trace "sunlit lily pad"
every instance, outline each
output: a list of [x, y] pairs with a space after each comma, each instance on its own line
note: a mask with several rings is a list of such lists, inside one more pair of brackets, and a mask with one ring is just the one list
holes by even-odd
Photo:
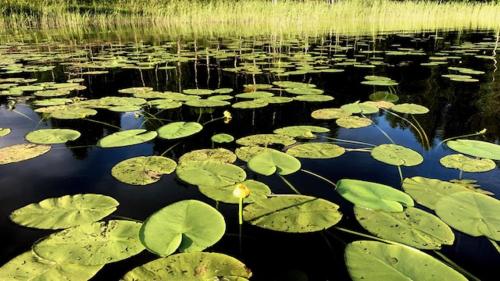
[[26, 140], [32, 143], [39, 144], [58, 144], [65, 143], [68, 141], [73, 141], [79, 138], [81, 134], [78, 131], [70, 129], [39, 129], [31, 132], [26, 135]]
[[402, 212], [404, 207], [411, 207], [415, 205], [411, 197], [405, 193], [389, 186], [377, 183], [351, 179], [343, 179], [337, 182], [337, 192], [347, 200], [357, 206], [375, 210], [380, 210], [390, 212]]
[[371, 233], [381, 238], [405, 244], [420, 249], [440, 249], [442, 245], [452, 245], [454, 241], [454, 235], [452, 230], [442, 221], [437, 217], [429, 213], [419, 209], [411, 207], [407, 208], [402, 212], [386, 212], [380, 210], [376, 211], [364, 208], [354, 207], [356, 220], [367, 230]]
[[185, 164], [190, 161], [203, 161], [208, 160], [220, 162], [225, 163], [232, 163], [236, 161], [237, 157], [232, 151], [222, 148], [218, 148], [216, 149], [201, 149], [188, 152], [182, 155], [179, 159], [179, 164]]
[[121, 182], [133, 185], [145, 185], [154, 183], [160, 180], [162, 175], [169, 174], [173, 172], [177, 166], [176, 162], [168, 158], [161, 156], [140, 156], [138, 157], [130, 158], [120, 162], [113, 167], [111, 171], [112, 176]]
[[426, 107], [421, 105], [408, 103], [405, 103], [401, 104], [397, 104], [390, 109], [399, 113], [412, 114], [424, 114], [429, 112], [429, 109]]
[[176, 251], [185, 252], [193, 252], [202, 251], [211, 246], [221, 239], [225, 232], [225, 224], [224, 217], [215, 209], [209, 205], [200, 201], [194, 200], [183, 200], [167, 206], [156, 212], [146, 219], [140, 231], [141, 242], [145, 245], [148, 250], [160, 256], [168, 256]]
[[435, 209], [436, 203], [443, 197], [458, 192], [467, 191], [471, 191], [462, 185], [446, 181], [441, 180], [422, 177], [414, 177], [412, 178], [406, 178], [403, 182], [402, 186], [406, 193], [407, 193], [416, 201], [420, 204], [431, 209]]
[[458, 192], [447, 196], [442, 197], [436, 204], [436, 213], [441, 219], [453, 228], [475, 237], [480, 236], [485, 236], [494, 240], [500, 241], [500, 218], [498, 215], [500, 212], [500, 201], [494, 198], [475, 192]]
[[0, 268], [0, 280], [5, 281], [31, 281], [54, 280], [86, 281], [92, 278], [104, 265], [89, 266], [66, 263], [60, 263], [46, 260], [38, 257], [31, 252], [33, 251], [27, 251], [9, 261]]
[[78, 226], [66, 229], [62, 231], [54, 233], [34, 245], [33, 250], [35, 254], [42, 258], [62, 264], [64, 262], [72, 264], [89, 265], [101, 265], [122, 260], [140, 253], [144, 248], [139, 239], [139, 231], [141, 223], [131, 221], [119, 220], [112, 220], [105, 222], [97, 222]]
[[324, 120], [328, 120], [341, 118], [350, 116], [351, 114], [352, 113], [339, 108], [326, 108], [324, 109], [320, 109], [316, 110], [311, 113], [311, 117], [315, 119]]
[[82, 108], [71, 106], [73, 107], [68, 107], [57, 110], [54, 111], [49, 113], [49, 117], [56, 119], [64, 119], [62, 120], [71, 119], [81, 119], [85, 118], [89, 116], [97, 115], [97, 111], [93, 109], [87, 108]]
[[215, 253], [195, 252], [193, 253], [182, 253], [155, 260], [141, 266], [137, 267], [130, 271], [123, 277], [123, 281], [137, 281], [166, 280], [179, 281], [183, 280], [196, 281], [216, 280], [243, 281], [249, 280], [252, 275], [251, 271], [241, 262], [234, 258], [223, 254]]
[[46, 153], [52, 148], [48, 145], [26, 144], [17, 144], [11, 146], [0, 148], [0, 165], [18, 162], [31, 159], [37, 157]]
[[176, 122], [170, 123], [161, 127], [157, 131], [159, 137], [165, 139], [177, 139], [187, 137], [195, 134], [199, 132], [203, 129], [202, 125], [196, 122], [184, 122]]
[[230, 105], [230, 103], [226, 101], [221, 100], [209, 99], [196, 99], [192, 100], [185, 101], [185, 105], [193, 107], [206, 108], [219, 107], [223, 107], [229, 105]]
[[401, 166], [415, 166], [421, 164], [423, 161], [423, 157], [417, 152], [408, 148], [401, 146], [393, 144], [382, 144], [372, 149], [371, 154], [372, 157], [379, 161], [390, 165]]
[[298, 95], [319, 95], [323, 94], [324, 91], [323, 90], [310, 87], [301, 87], [297, 88], [287, 88], [284, 90], [288, 93]]
[[348, 116], [346, 117], [342, 117], [336, 120], [336, 124], [341, 127], [350, 129], [357, 128], [361, 128], [369, 126], [373, 123], [370, 119], [364, 117], [352, 116]]
[[465, 277], [458, 272], [431, 256], [423, 252], [407, 246], [399, 245], [394, 245], [373, 241], [356, 241], [347, 245], [345, 252], [345, 260], [349, 274], [353, 281], [377, 281], [384, 280], [388, 281], [413, 280], [439, 281], [444, 280], [467, 281]]
[[246, 180], [246, 181], [232, 185], [219, 187], [215, 186], [208, 186], [200, 185], [199, 188], [200, 192], [212, 199], [216, 201], [231, 204], [238, 204], [240, 199], [233, 195], [233, 192], [237, 186], [237, 185], [242, 184], [246, 186], [250, 191], [249, 197], [244, 198], [244, 203], [252, 203], [259, 200], [265, 199], [271, 192], [270, 188], [265, 184], [261, 182], [253, 180]]
[[306, 143], [302, 144], [296, 145], [287, 150], [286, 153], [298, 158], [319, 159], [328, 159], [338, 157], [345, 153], [345, 149], [337, 145], [329, 143]]
[[266, 107], [269, 104], [263, 100], [259, 99], [255, 99], [257, 100], [243, 101], [232, 104], [233, 109], [234, 108], [241, 109], [253, 109]]
[[377, 113], [379, 112], [379, 108], [370, 104], [366, 103], [362, 103], [356, 102], [354, 103], [346, 104], [339, 107], [343, 110], [352, 114], [372, 114]]
[[210, 95], [214, 93], [214, 91], [209, 89], [186, 89], [182, 91], [184, 94], [195, 95]]
[[482, 141], [462, 139], [457, 140], [453, 140], [446, 142], [447, 146], [456, 151], [465, 154], [476, 157], [496, 160], [500, 160], [500, 145], [492, 143]]
[[440, 159], [440, 162], [444, 167], [449, 168], [457, 169], [466, 172], [485, 172], [490, 171], [496, 168], [496, 163], [489, 159], [480, 159], [472, 158], [462, 154], [451, 154], [453, 155], [448, 155]]
[[257, 154], [248, 161], [248, 165], [249, 169], [259, 174], [269, 176], [277, 173], [280, 175], [286, 175], [291, 174], [297, 171], [301, 168], [301, 164], [299, 160], [292, 156], [277, 150], [271, 149], [267, 149]]
[[326, 95], [319, 95], [311, 94], [309, 95], [300, 95], [296, 97], [294, 97], [294, 100], [298, 101], [309, 102], [325, 102], [330, 101], [334, 99], [332, 96]]
[[244, 220], [252, 225], [271, 230], [283, 232], [299, 233], [314, 232], [327, 229], [336, 224], [340, 221], [342, 214], [339, 210], [339, 206], [333, 203], [323, 199], [308, 196], [298, 195], [287, 195], [285, 196], [278, 196], [260, 200], [245, 207], [243, 214]]
[[144, 143], [149, 141], [157, 137], [157, 132], [153, 131], [148, 131], [144, 129], [133, 129], [131, 130], [127, 130], [114, 133], [105, 137], [100, 140], [97, 145], [103, 148], [107, 148], [120, 147], [138, 144]]
[[290, 81], [277, 81], [273, 82], [273, 84], [279, 87], [286, 88], [305, 88], [303, 87], [309, 88], [313, 88], [317, 87], [313, 84], [304, 83], [300, 82]]
[[179, 165], [176, 171], [178, 177], [182, 180], [190, 184], [195, 185], [218, 186], [225, 186], [230, 185], [244, 181], [246, 178], [246, 174], [244, 170], [237, 166], [231, 164], [215, 161], [189, 161], [185, 164]]
[[396, 95], [389, 92], [381, 91], [380, 91], [370, 94], [369, 99], [373, 101], [380, 101], [397, 102], [399, 99], [400, 98]]
[[280, 144], [286, 146], [294, 144], [296, 141], [291, 137], [285, 135], [273, 134], [258, 134], [254, 135], [248, 136], [235, 140], [237, 144], [248, 146], [266, 146], [276, 144]]
[[105, 217], [114, 212], [119, 204], [116, 200], [111, 197], [97, 194], [78, 194], [76, 195], [67, 195], [56, 198], [49, 198], [37, 203], [30, 204], [12, 212], [10, 218], [13, 222], [24, 226], [42, 229], [62, 229], [97, 221]]
[[271, 97], [274, 95], [271, 93], [267, 92], [255, 91], [257, 92], [252, 92], [237, 94], [236, 97], [238, 98], [253, 99], [266, 98]]
[[11, 133], [11, 129], [9, 128], [0, 128], [0, 137], [3, 137]]
[[244, 147], [240, 147], [235, 150], [235, 153], [240, 160], [247, 162], [256, 155], [261, 152], [265, 150], [266, 148], [258, 146], [242, 146]]
[[282, 135], [286, 135], [294, 138], [298, 138], [311, 139], [316, 137], [317, 136], [312, 133], [325, 133], [330, 131], [330, 129], [324, 127], [316, 126], [298, 125], [300, 126], [290, 126], [277, 129], [273, 131], [273, 133]]
[[234, 137], [231, 135], [223, 133], [219, 133], [212, 136], [211, 139], [214, 143], [230, 143], [234, 141]]

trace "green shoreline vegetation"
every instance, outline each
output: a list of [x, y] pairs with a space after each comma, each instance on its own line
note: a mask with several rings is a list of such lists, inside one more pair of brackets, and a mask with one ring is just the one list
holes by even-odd
[[70, 34], [75, 34], [95, 30], [114, 32], [126, 30], [165, 32], [174, 35], [196, 34], [211, 35], [238, 35], [243, 36], [277, 34], [307, 34], [311, 35], [328, 33], [337, 34], [375, 35], [385, 32], [439, 30], [462, 30], [479, 29], [500, 30], [500, 1], [433, 1], [347, 0], [309, 0], [303, 1], [239, 0], [111, 0], [107, 1], [91, 0], [84, 1], [68, 0], [0, 0], [0, 29], [10, 34], [36, 30], [56, 30]]

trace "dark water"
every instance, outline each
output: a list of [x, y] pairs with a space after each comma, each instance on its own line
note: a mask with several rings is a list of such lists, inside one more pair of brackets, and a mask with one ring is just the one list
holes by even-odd
[[[402, 169], [405, 177], [420, 176], [445, 180], [458, 179], [459, 171], [443, 168], [438, 159], [453, 152], [437, 143], [442, 139], [487, 129], [487, 133], [477, 139], [498, 143], [500, 136], [500, 75], [494, 60], [483, 60], [470, 56], [449, 60], [449, 66], [467, 67], [487, 72], [479, 77], [480, 83], [454, 83], [440, 76], [448, 72], [446, 66], [422, 67], [418, 63], [428, 61], [429, 55], [450, 50], [465, 42], [494, 42], [494, 36], [488, 32], [449, 32], [440, 35], [443, 39], [435, 40], [427, 34], [404, 36], [394, 34], [371, 38], [309, 38], [309, 50], [330, 42], [353, 48], [335, 52], [362, 61], [373, 54], [363, 54], [363, 50], [372, 49], [383, 51], [399, 48], [423, 49], [427, 56], [387, 56], [378, 54], [386, 64], [372, 69], [347, 67], [345, 72], [336, 74], [318, 73], [280, 77], [228, 73], [220, 69], [234, 66], [234, 60], [209, 58], [209, 66], [203, 54], [197, 60], [175, 64], [176, 69], [167, 71], [114, 69], [107, 75], [86, 76], [84, 84], [89, 88], [77, 94], [90, 98], [118, 95], [118, 89], [146, 85], [161, 91], [178, 91], [189, 88], [234, 88], [236, 93], [242, 92], [244, 84], [289, 80], [313, 83], [336, 99], [325, 103], [294, 102], [282, 105], [273, 105], [254, 111], [229, 109], [234, 117], [230, 123], [216, 122], [207, 125], [201, 133], [185, 139], [166, 156], [174, 159], [191, 150], [211, 147], [210, 136], [216, 133], [225, 132], [240, 137], [258, 133], [268, 133], [283, 126], [309, 124], [327, 127], [332, 131], [324, 136], [381, 144], [389, 141], [373, 126], [360, 129], [341, 129], [332, 121], [313, 120], [309, 115], [315, 109], [340, 106], [350, 102], [367, 100], [374, 88], [359, 84], [366, 75], [388, 76], [400, 83], [397, 89], [400, 101], [420, 104], [430, 108], [430, 113], [417, 117], [434, 144], [430, 150], [424, 149], [417, 134], [403, 121], [382, 113], [371, 117], [396, 143], [420, 152], [426, 158], [422, 165]], [[84, 120], [60, 120], [40, 121], [40, 115], [34, 112], [30, 101], [19, 101], [16, 110], [29, 116], [33, 121], [7, 109], [7, 98], [0, 97], [0, 127], [13, 128], [13, 133], [0, 139], [0, 147], [25, 142], [24, 135], [36, 128], [72, 128], [83, 133], [79, 140], [62, 145], [54, 145], [50, 152], [32, 160], [0, 166], [0, 226], [2, 241], [0, 265], [29, 249], [33, 243], [52, 232], [25, 228], [10, 222], [8, 216], [15, 209], [46, 198], [79, 193], [96, 193], [112, 196], [120, 202], [120, 208], [110, 217], [125, 217], [141, 220], [162, 207], [183, 199], [199, 199], [215, 206], [215, 202], [205, 197], [194, 187], [183, 184], [172, 175], [163, 177], [158, 183], [142, 187], [121, 184], [110, 175], [111, 168], [120, 161], [136, 156], [159, 154], [176, 142], [157, 139], [145, 144], [109, 149], [78, 146], [95, 145], [97, 140], [117, 130]], [[254, 280], [349, 280], [343, 258], [345, 243], [362, 238], [331, 230], [326, 233], [298, 234], [284, 234], [244, 225], [241, 250], [238, 241], [237, 206], [219, 204], [218, 208], [226, 216], [227, 233], [221, 241], [208, 250], [232, 255], [245, 263], [254, 273]], [[303, 167], [334, 181], [344, 178], [352, 178], [383, 183], [397, 188], [401, 185], [396, 168], [374, 160], [368, 153], [351, 152], [330, 160], [301, 160]], [[456, 231], [455, 245], [444, 247], [442, 252], [455, 262], [483, 280], [495, 280], [499, 273], [500, 256], [485, 238], [474, 238]], [[364, 232], [353, 217], [352, 205], [338, 195], [328, 184], [301, 172], [287, 177], [302, 193], [327, 199], [340, 205], [344, 216], [339, 225]], [[91, 280], [117, 280], [131, 269], [156, 257], [145, 251], [139, 255], [123, 261], [107, 265]], [[125, 129], [137, 128], [144, 120], [131, 113], [114, 113], [100, 109], [98, 115], [91, 118], [113, 124]], [[476, 180], [485, 189], [500, 195], [500, 168], [486, 173], [464, 173], [463, 177]], [[42, 81], [65, 82], [65, 66], [59, 66], [53, 71], [31, 74], [0, 74], [0, 78], [11, 77], [35, 77]], [[243, 40], [244, 53], [273, 51], [266, 38], [248, 38]], [[181, 110], [164, 111], [160, 116], [166, 119], [195, 121], [198, 114], [184, 106]], [[274, 193], [291, 193], [278, 177], [264, 177], [249, 172], [249, 177], [268, 183]], [[233, 39], [214, 39], [196, 41], [197, 50], [227, 46]], [[290, 42], [280, 50], [289, 55], [304, 51], [304, 39], [297, 39], [297, 43]], [[109, 51], [109, 44], [103, 42], [84, 46], [72, 46], [96, 53]], [[52, 52], [59, 49], [54, 45], [42, 43], [34, 47], [40, 52]], [[220, 116], [225, 108], [202, 116], [201, 122]], [[149, 121], [144, 126], [151, 130], [158, 128], [161, 124]], [[190, 40], [184, 48], [194, 50], [195, 45]], [[331, 58], [335, 53], [324, 50], [322, 55]], [[171, 50], [175, 54], [177, 41], [173, 39]], [[492, 50], [486, 48], [480, 52], [491, 56]], [[11, 49], [31, 48], [29, 44]], [[223, 146], [234, 150], [237, 144]]]

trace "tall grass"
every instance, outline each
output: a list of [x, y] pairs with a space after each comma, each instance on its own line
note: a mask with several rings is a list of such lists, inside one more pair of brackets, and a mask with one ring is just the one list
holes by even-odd
[[238, 34], [242, 35], [288, 33], [323, 33], [328, 32], [350, 34], [370, 34], [405, 30], [414, 31], [444, 29], [500, 29], [500, 4], [496, 1], [481, 3], [465, 1], [440, 3], [435, 1], [339, 0], [330, 5], [327, 0], [291, 1], [278, 0], [276, 5], [270, 0], [109, 0], [82, 1], [72, 0], [0, 0], [0, 28], [10, 31], [20, 31], [28, 28], [47, 29], [64, 29], [69, 32], [81, 32], [82, 28], [109, 30], [127, 27], [166, 30], [170, 32], [202, 34], [209, 32]]

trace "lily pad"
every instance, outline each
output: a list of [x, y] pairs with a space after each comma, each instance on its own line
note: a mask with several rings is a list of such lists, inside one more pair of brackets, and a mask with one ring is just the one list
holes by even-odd
[[324, 120], [328, 120], [341, 118], [350, 116], [351, 114], [352, 113], [339, 108], [323, 108], [325, 109], [320, 109], [316, 110], [311, 113], [311, 117], [315, 119]]
[[32, 131], [26, 135], [26, 140], [32, 143], [39, 144], [58, 144], [65, 143], [68, 141], [73, 141], [79, 138], [81, 135], [79, 131], [68, 129], [39, 129], [41, 130]]
[[127, 130], [114, 133], [103, 138], [98, 142], [97, 146], [104, 148], [109, 148], [120, 147], [138, 144], [144, 143], [152, 140], [158, 136], [157, 132], [153, 131], [148, 131], [144, 129], [133, 129], [131, 130]]
[[246, 180], [246, 181], [232, 185], [216, 187], [217, 186], [208, 186], [200, 185], [199, 188], [200, 192], [206, 196], [216, 201], [231, 204], [238, 204], [240, 199], [233, 195], [233, 192], [237, 186], [237, 185], [242, 184], [246, 186], [250, 191], [249, 197], [244, 198], [243, 203], [251, 203], [267, 198], [267, 196], [271, 194], [270, 188], [265, 184], [261, 182], [253, 180]]
[[293, 173], [297, 171], [301, 168], [301, 164], [299, 160], [292, 156], [274, 149], [267, 149], [257, 154], [248, 161], [248, 167], [253, 171], [259, 174], [269, 176], [277, 173], [280, 175], [288, 175]]
[[230, 105], [230, 103], [226, 101], [221, 100], [209, 99], [195, 99], [193, 100], [189, 100], [185, 102], [185, 105], [192, 107], [203, 108], [222, 107], [229, 105]]
[[337, 192], [344, 198], [352, 203], [356, 206], [362, 207], [374, 210], [381, 210], [389, 212], [403, 212], [403, 207], [411, 207], [415, 205], [411, 197], [405, 193], [389, 186], [377, 183], [351, 179], [342, 179], [337, 182]]
[[336, 120], [336, 124], [341, 127], [350, 129], [355, 128], [361, 128], [369, 126], [373, 123], [370, 119], [364, 117], [352, 116], [348, 116], [346, 117], [342, 117]]
[[214, 93], [214, 91], [209, 89], [186, 89], [182, 91], [184, 94], [193, 95], [210, 95]]
[[178, 177], [182, 180], [192, 185], [221, 186], [225, 186], [230, 185], [244, 181], [246, 177], [245, 171], [239, 167], [231, 164], [207, 160], [209, 161], [189, 161], [185, 164], [179, 165], [176, 171]]
[[402, 104], [398, 104], [394, 106], [391, 108], [392, 110], [400, 113], [411, 114], [424, 114], [429, 112], [429, 109], [421, 105], [408, 103], [404, 103]]
[[96, 194], [79, 194], [75, 195], [67, 195], [56, 198], [49, 198], [37, 203], [30, 204], [14, 211], [10, 214], [10, 219], [14, 222], [20, 225], [41, 229], [62, 229], [97, 221], [105, 217], [114, 212], [119, 204], [116, 200], [108, 196]]
[[500, 201], [494, 198], [475, 192], [458, 192], [447, 196], [442, 197], [436, 204], [436, 213], [442, 220], [453, 228], [475, 237], [480, 236], [485, 236], [496, 241], [500, 241], [500, 218], [498, 215], [500, 212]]
[[223, 148], [219, 148], [215, 149], [201, 149], [188, 152], [182, 155], [179, 159], [179, 164], [184, 164], [190, 161], [203, 161], [208, 160], [220, 162], [225, 163], [231, 163], [235, 162], [237, 158], [235, 154], [231, 151]]
[[255, 135], [247, 136], [236, 140], [236, 143], [241, 145], [248, 146], [266, 146], [276, 144], [280, 144], [286, 146], [294, 144], [297, 141], [293, 138], [285, 135], [273, 134], [257, 134]]
[[33, 250], [35, 254], [42, 258], [62, 264], [64, 262], [72, 264], [86, 265], [90, 266], [97, 265], [101, 265], [118, 261], [128, 258], [137, 254], [144, 250], [144, 248], [139, 239], [139, 231], [141, 223], [131, 221], [119, 220], [112, 220], [105, 222], [97, 222], [78, 226], [66, 229], [62, 231], [54, 233], [34, 245]]
[[482, 141], [462, 139], [457, 140], [453, 140], [446, 142], [447, 146], [456, 151], [465, 154], [476, 157], [489, 159], [496, 160], [500, 160], [500, 145], [492, 143]]
[[440, 159], [440, 162], [444, 167], [449, 168], [457, 169], [466, 172], [485, 172], [490, 171], [496, 168], [495, 162], [489, 159], [480, 159], [472, 158], [462, 154], [451, 154], [453, 155], [448, 155]]
[[199, 132], [203, 129], [202, 125], [196, 122], [175, 122], [167, 124], [161, 127], [157, 130], [159, 137], [165, 139], [177, 139], [187, 137], [195, 134]]
[[423, 252], [407, 246], [399, 245], [394, 245], [373, 241], [356, 241], [351, 243], [346, 247], [345, 254], [345, 260], [349, 274], [353, 281], [378, 281], [382, 280], [389, 281], [412, 280], [440, 281], [443, 280], [468, 281], [465, 277], [458, 272], [431, 256]]
[[137, 267], [130, 271], [123, 277], [123, 281], [140, 281], [163, 280], [181, 281], [183, 280], [196, 281], [217, 280], [240, 281], [247, 281], [252, 275], [251, 271], [240, 261], [232, 257], [223, 254], [215, 253], [196, 252], [192, 253], [182, 253], [155, 260], [141, 266]]
[[61, 280], [86, 281], [92, 278], [104, 265], [88, 266], [76, 264], [61, 263], [45, 260], [34, 255], [30, 250], [9, 261], [0, 268], [0, 280], [5, 281], [26, 281], [49, 280]]
[[289, 195], [285, 196], [278, 196], [260, 200], [245, 207], [243, 213], [243, 219], [253, 225], [266, 229], [283, 232], [300, 233], [315, 232], [330, 228], [341, 220], [343, 214], [338, 210], [339, 206], [333, 203], [323, 199], [308, 196], [298, 195]]
[[234, 141], [234, 137], [231, 135], [223, 133], [222, 133], [211, 136], [211, 140], [215, 143], [230, 143]]
[[241, 109], [253, 109], [266, 107], [269, 104], [263, 100], [259, 99], [255, 99], [257, 100], [245, 101], [239, 102], [232, 104], [233, 109], [234, 108]]
[[141, 241], [149, 251], [161, 256], [167, 256], [178, 250], [182, 252], [193, 252], [202, 251], [211, 246], [221, 239], [225, 232], [225, 224], [224, 217], [215, 209], [209, 205], [200, 201], [194, 200], [183, 200], [167, 206], [156, 212], [146, 219], [140, 231], [140, 235]]
[[389, 92], [381, 91], [380, 91], [370, 94], [369, 99], [373, 101], [383, 101], [392, 102], [394, 103], [398, 101], [399, 99], [400, 98], [396, 95]]
[[265, 150], [266, 148], [258, 146], [242, 146], [244, 147], [240, 147], [235, 150], [235, 153], [240, 160], [247, 162], [256, 155]]
[[325, 102], [330, 101], [335, 99], [331, 96], [327, 95], [319, 95], [311, 94], [309, 95], [300, 95], [296, 97], [294, 97], [294, 100], [298, 101], [309, 102]]
[[11, 133], [11, 129], [9, 128], [0, 128], [0, 137], [3, 137]]
[[51, 147], [47, 145], [27, 144], [17, 144], [11, 146], [0, 148], [0, 165], [6, 164], [28, 160], [42, 155], [50, 151]]
[[379, 108], [370, 104], [366, 103], [362, 103], [357, 102], [353, 103], [347, 104], [341, 106], [340, 108], [345, 111], [349, 112], [352, 114], [372, 114], [377, 113], [379, 112]]
[[442, 221], [437, 217], [429, 213], [419, 209], [411, 207], [407, 208], [402, 212], [387, 212], [379, 210], [377, 211], [356, 207], [354, 209], [356, 220], [367, 230], [371, 233], [381, 238], [405, 244], [420, 249], [441, 249], [441, 245], [452, 245], [454, 241], [454, 235], [452, 230]]
[[393, 144], [382, 144], [372, 149], [371, 154], [372, 157], [379, 161], [390, 165], [401, 166], [415, 166], [421, 164], [423, 161], [423, 157], [417, 152], [408, 148], [401, 146]]
[[287, 150], [286, 153], [298, 158], [319, 159], [327, 159], [339, 157], [345, 153], [345, 149], [337, 145], [328, 143], [306, 143], [302, 144], [296, 145]]
[[173, 172], [177, 166], [176, 162], [168, 158], [161, 156], [140, 156], [138, 157], [131, 158], [120, 162], [113, 167], [111, 171], [112, 176], [121, 182], [132, 185], [147, 185], [159, 181], [162, 175], [169, 174]]
[[300, 138], [311, 139], [317, 137], [312, 133], [325, 133], [330, 131], [330, 129], [324, 127], [314, 126], [300, 125], [298, 126], [290, 126], [277, 129], [273, 131], [273, 133], [282, 135], [286, 135], [295, 138]]
[[87, 108], [82, 108], [76, 107], [72, 106], [74, 107], [68, 107], [57, 110], [54, 111], [49, 113], [50, 118], [66, 120], [75, 119], [83, 119], [89, 116], [92, 116], [97, 114], [98, 113], [96, 110]]

